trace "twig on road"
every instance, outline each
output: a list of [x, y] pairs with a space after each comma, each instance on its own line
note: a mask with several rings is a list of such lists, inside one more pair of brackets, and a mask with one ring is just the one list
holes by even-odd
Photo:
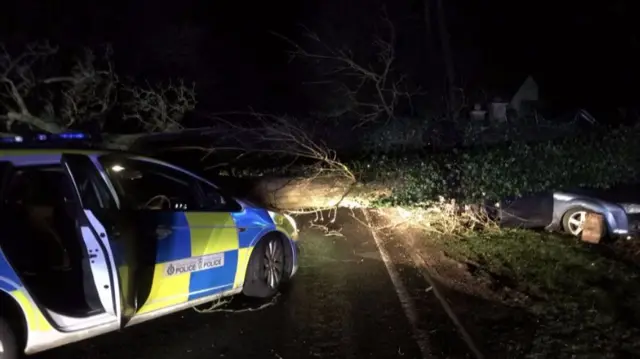
[[341, 233], [342, 229], [342, 228], [335, 229], [331, 229], [327, 226], [321, 224], [311, 223], [309, 227], [311, 229], [317, 229], [322, 231], [324, 236], [327, 237], [344, 237], [344, 234]]
[[212, 302], [209, 308], [200, 309], [193, 307], [195, 311], [202, 314], [219, 313], [237, 313], [252, 312], [259, 311], [276, 304], [280, 295], [279, 291], [270, 301], [261, 305], [257, 307], [252, 307], [241, 309], [232, 309], [220, 308], [223, 306], [230, 303], [232, 299], [226, 300], [221, 300]]

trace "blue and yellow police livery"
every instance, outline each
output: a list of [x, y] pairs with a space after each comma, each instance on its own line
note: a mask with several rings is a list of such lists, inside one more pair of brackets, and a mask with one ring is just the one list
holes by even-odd
[[154, 159], [121, 153], [80, 150], [9, 149], [0, 151], [0, 172], [2, 204], [0, 250], [0, 359], [14, 359], [23, 353], [30, 354], [113, 331], [226, 296], [242, 293], [249, 296], [268, 297], [276, 293], [280, 285], [290, 279], [297, 270], [297, 230], [295, 222], [290, 216], [269, 211], [225, 194], [213, 184], [185, 170]]

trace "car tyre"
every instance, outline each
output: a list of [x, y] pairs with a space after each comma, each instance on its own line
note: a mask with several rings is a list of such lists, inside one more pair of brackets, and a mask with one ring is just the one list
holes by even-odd
[[577, 207], [569, 210], [563, 215], [562, 220], [562, 230], [567, 234], [571, 235], [575, 237], [580, 237], [582, 233], [582, 226], [587, 214], [596, 213], [585, 208], [581, 207]]
[[0, 317], [0, 359], [18, 359], [20, 354], [19, 352], [17, 339], [12, 328], [9, 324], [5, 319]]
[[243, 288], [243, 294], [250, 297], [267, 298], [274, 296], [278, 291], [286, 278], [285, 267], [285, 262], [286, 258], [284, 244], [280, 237], [273, 235], [268, 235], [261, 240], [254, 248], [251, 255], [248, 266]]

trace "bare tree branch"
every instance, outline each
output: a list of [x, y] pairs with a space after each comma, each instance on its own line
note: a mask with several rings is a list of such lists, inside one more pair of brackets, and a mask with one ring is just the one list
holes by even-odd
[[224, 308], [224, 306], [232, 302], [232, 298], [228, 299], [219, 299], [209, 303], [209, 307], [204, 308], [193, 307], [194, 311], [195, 311], [201, 314], [207, 314], [223, 312], [224, 313], [233, 313], [237, 314], [239, 313], [260, 311], [276, 304], [280, 295], [280, 291], [273, 296], [270, 301], [263, 303], [259, 306], [255, 307], [249, 307], [241, 309], [234, 309]]
[[177, 131], [183, 128], [180, 123], [186, 112], [193, 110], [196, 104], [194, 86], [189, 87], [180, 82], [176, 85], [172, 84], [138, 87], [120, 82], [111, 60], [113, 52], [109, 45], [99, 57], [91, 49], [85, 49], [83, 56], [76, 58], [64, 74], [52, 74], [43, 67], [49, 57], [58, 54], [58, 48], [45, 43], [27, 45], [22, 53], [13, 57], [6, 48], [0, 45], [0, 119], [4, 120], [7, 132], [12, 132], [12, 126], [16, 123], [33, 130], [56, 133], [90, 124], [93, 128], [102, 129], [108, 116], [116, 105], [122, 110], [125, 119], [135, 119], [144, 132]]
[[331, 47], [314, 32], [308, 31], [306, 36], [319, 47], [320, 51], [310, 51], [291, 40], [279, 34], [274, 34], [294, 47], [290, 54], [292, 58], [300, 58], [312, 61], [316, 63], [326, 63], [330, 70], [323, 74], [326, 76], [340, 76], [344, 79], [339, 81], [342, 95], [348, 97], [352, 104], [351, 111], [360, 119], [356, 127], [375, 121], [383, 120], [387, 121], [395, 118], [397, 105], [402, 98], [411, 101], [411, 97], [418, 94], [419, 90], [412, 92], [408, 91], [404, 76], [395, 74], [394, 66], [396, 59], [395, 47], [396, 43], [396, 34], [394, 26], [384, 10], [381, 19], [389, 31], [385, 39], [377, 35], [373, 42], [376, 48], [376, 62], [372, 65], [364, 65], [356, 60], [351, 51]]
[[[254, 112], [234, 112], [225, 114], [248, 115], [255, 117], [251, 127], [242, 126], [233, 121], [229, 120], [218, 115], [213, 115], [209, 117], [219, 125], [226, 126], [226, 131], [228, 138], [234, 138], [238, 144], [237, 150], [248, 152], [260, 152], [279, 155], [286, 155], [294, 159], [305, 159], [317, 163], [313, 167], [316, 176], [324, 175], [339, 176], [355, 183], [356, 178], [350, 169], [338, 159], [335, 151], [329, 148], [323, 143], [315, 140], [305, 131], [297, 125], [294, 118]], [[216, 152], [216, 148], [211, 148], [208, 153]]]
[[59, 115], [63, 121], [63, 126], [67, 128], [72, 127], [78, 123], [99, 121], [99, 128], [104, 127], [105, 114], [110, 111], [117, 101], [117, 88], [119, 81], [111, 63], [112, 50], [109, 46], [104, 55], [105, 69], [99, 70], [95, 68], [96, 57], [91, 50], [85, 49], [84, 58], [76, 60], [75, 64], [71, 70], [71, 76], [67, 77], [48, 78], [42, 81], [49, 84], [60, 82], [64, 83], [62, 90], [62, 102]]
[[21, 54], [15, 57], [11, 55], [3, 45], [0, 45], [0, 83], [3, 85], [0, 94], [5, 113], [0, 115], [0, 118], [5, 120], [7, 129], [10, 131], [12, 126], [15, 122], [23, 123], [48, 132], [61, 132], [60, 127], [54, 122], [52, 118], [42, 118], [32, 113], [27, 105], [27, 98], [37, 85], [37, 81], [33, 71], [33, 66], [37, 63], [56, 53], [58, 49], [45, 42], [40, 44], [29, 44]]
[[159, 84], [153, 85], [147, 84], [146, 88], [136, 87], [129, 87], [124, 90], [130, 96], [126, 104], [125, 119], [134, 119], [141, 123], [144, 129], [149, 132], [171, 132], [183, 129], [181, 122], [187, 112], [194, 110], [196, 105], [195, 88], [195, 84], [187, 87], [181, 80], [176, 86], [170, 82], [166, 85]]
[[[40, 76], [36, 71], [37, 65], [44, 63], [51, 56], [57, 54], [58, 48], [45, 43], [28, 44], [21, 54], [13, 57], [4, 46], [0, 46], [0, 81], [4, 86], [0, 91], [4, 112], [0, 117], [6, 121], [6, 126], [9, 131], [14, 123], [20, 123], [34, 129], [54, 133], [60, 132], [81, 122], [93, 121], [105, 114], [115, 102], [118, 80], [110, 60], [112, 52], [109, 46], [105, 52], [103, 60], [106, 64], [105, 69], [99, 70], [95, 67], [96, 58], [93, 52], [87, 49], [83, 57], [76, 60], [68, 75], [58, 76]], [[53, 90], [36, 93], [43, 86], [58, 86]]]

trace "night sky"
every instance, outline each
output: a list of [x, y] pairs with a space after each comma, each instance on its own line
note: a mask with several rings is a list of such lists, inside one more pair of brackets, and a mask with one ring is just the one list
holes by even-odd
[[[245, 110], [249, 108], [274, 112], [304, 113], [314, 100], [305, 87], [312, 71], [300, 63], [289, 63], [286, 43], [270, 33], [276, 32], [301, 42], [301, 24], [325, 36], [335, 47], [346, 44], [355, 49], [366, 49], [370, 44], [383, 3], [398, 31], [398, 65], [419, 85], [435, 93], [444, 81], [439, 46], [428, 46], [422, 1], [334, 0], [251, 2], [247, 1], [157, 0], [116, 1], [38, 0], [3, 1], [0, 19], [0, 40], [8, 44], [47, 39], [67, 50], [109, 42], [113, 44], [118, 72], [139, 79], [161, 80], [170, 77], [180, 77], [197, 82], [201, 111]], [[637, 98], [638, 68], [640, 57], [640, 29], [634, 17], [639, 7], [636, 2], [619, 0], [597, 3], [536, 1], [478, 0], [446, 0], [445, 4], [459, 86], [506, 93], [513, 92], [528, 74], [533, 74], [541, 85], [542, 96], [566, 106], [589, 105], [615, 106], [633, 104]]]

